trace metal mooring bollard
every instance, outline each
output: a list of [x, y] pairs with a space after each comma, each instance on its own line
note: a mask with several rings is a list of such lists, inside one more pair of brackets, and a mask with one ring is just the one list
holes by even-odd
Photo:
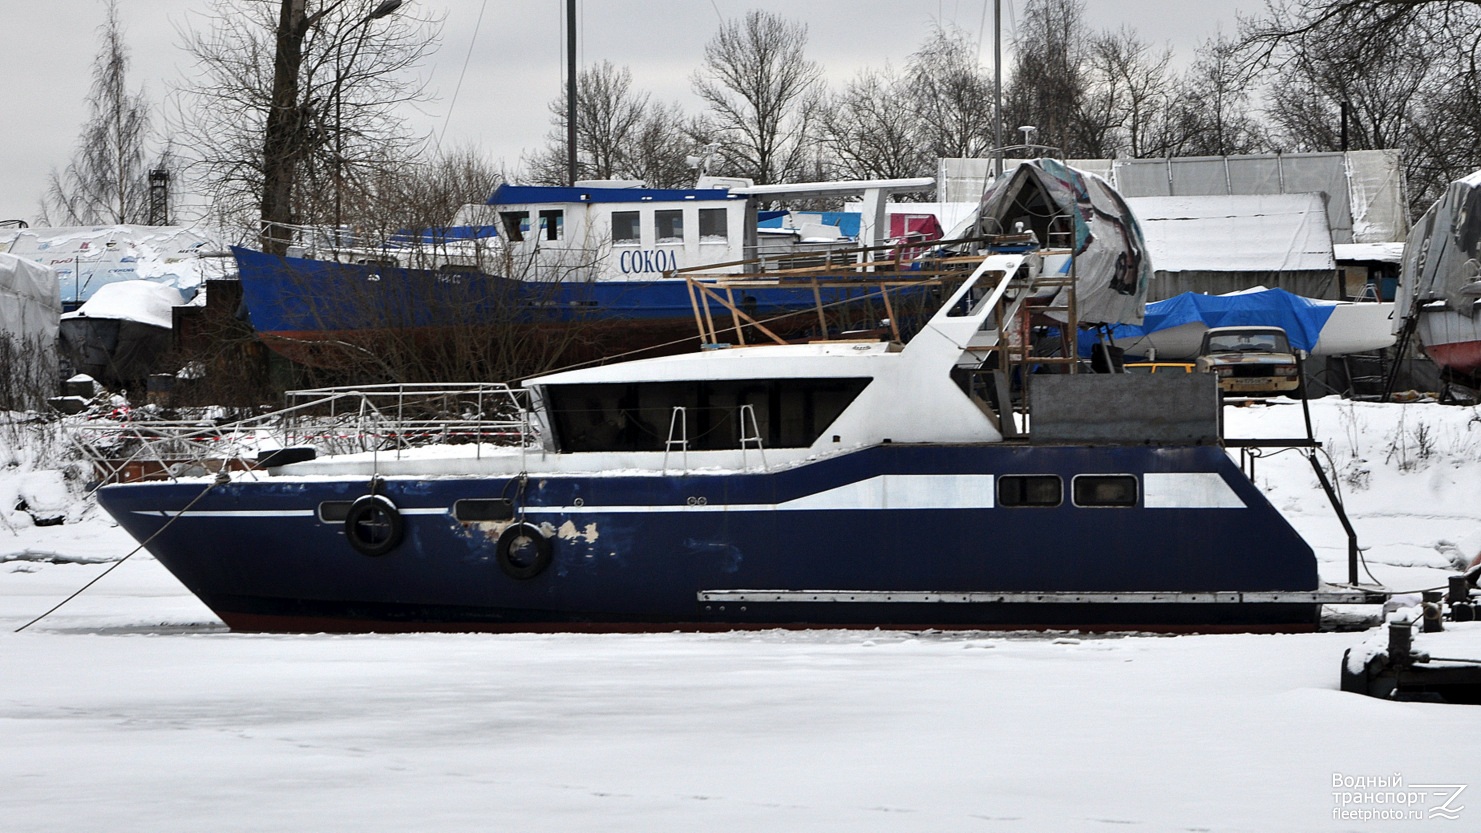
[[1448, 585], [1449, 589], [1448, 598], [1452, 620], [1458, 622], [1466, 622], [1475, 620], [1475, 610], [1469, 599], [1469, 582], [1466, 575], [1462, 574], [1449, 577]]
[[1443, 596], [1440, 590], [1430, 590], [1423, 593], [1423, 632], [1438, 632], [1443, 631], [1443, 611], [1441, 604]]
[[1389, 622], [1389, 633], [1388, 656], [1390, 664], [1396, 666], [1406, 666], [1412, 663], [1412, 622], [1407, 615], [1399, 615]]

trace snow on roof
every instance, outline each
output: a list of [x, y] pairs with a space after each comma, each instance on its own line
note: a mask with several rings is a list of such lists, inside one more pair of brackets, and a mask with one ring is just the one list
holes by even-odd
[[80, 318], [111, 319], [133, 321], [167, 329], [172, 327], [172, 307], [184, 305], [185, 301], [180, 292], [173, 287], [144, 280], [111, 282], [99, 288], [77, 311], [60, 316], [64, 320]]
[[1405, 245], [1402, 241], [1394, 243], [1367, 243], [1337, 244], [1333, 246], [1335, 259], [1340, 262], [1367, 261], [1381, 262], [1398, 264], [1402, 262]]
[[1334, 270], [1333, 246], [1321, 194], [1183, 196], [1129, 198], [1125, 199], [1142, 226], [1150, 256], [1158, 272], [1204, 271], [1225, 272]]

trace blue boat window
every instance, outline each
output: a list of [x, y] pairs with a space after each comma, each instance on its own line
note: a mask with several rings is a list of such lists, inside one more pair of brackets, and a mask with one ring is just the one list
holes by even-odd
[[1005, 475], [998, 478], [998, 504], [1005, 507], [1057, 507], [1062, 503], [1063, 495], [1062, 479], [1056, 475]]
[[739, 449], [741, 436], [759, 436], [763, 448], [810, 447], [868, 384], [868, 378], [806, 379], [706, 380], [687, 382], [620, 383], [552, 386], [545, 391], [558, 448], [564, 452], [616, 451], [664, 451], [676, 413], [683, 414], [683, 426], [676, 426], [675, 439], [685, 440], [689, 451]]
[[1079, 475], [1073, 479], [1073, 496], [1075, 505], [1083, 507], [1136, 507], [1138, 498], [1137, 478], [1132, 475]]
[[543, 210], [538, 213], [542, 239], [553, 241], [562, 239], [564, 222], [563, 218], [564, 210]]
[[683, 212], [681, 208], [676, 210], [658, 210], [654, 211], [656, 243], [678, 243], [683, 242], [684, 231], [683, 224]]
[[510, 241], [523, 241], [525, 233], [529, 231], [529, 213], [521, 211], [513, 211], [509, 212], [501, 212], [500, 216], [506, 239]]
[[726, 209], [720, 208], [701, 208], [698, 213], [699, 219], [699, 233], [701, 242], [724, 242], [728, 239]]
[[640, 215], [638, 211], [615, 211], [611, 213], [612, 231], [612, 243], [617, 244], [640, 244]]

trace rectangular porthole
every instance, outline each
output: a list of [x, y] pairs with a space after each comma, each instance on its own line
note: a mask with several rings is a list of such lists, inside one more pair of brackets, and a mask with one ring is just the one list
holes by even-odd
[[455, 519], [460, 522], [483, 522], [511, 520], [514, 516], [512, 501], [506, 498], [496, 498], [494, 499], [462, 499], [454, 502], [452, 512]]
[[1117, 475], [1077, 475], [1073, 481], [1073, 493], [1074, 505], [1082, 507], [1136, 507], [1138, 499], [1138, 487], [1137, 478], [1133, 475], [1115, 474]]
[[317, 512], [320, 521], [326, 523], [339, 523], [344, 521], [353, 502], [349, 501], [324, 501], [319, 504]]
[[1063, 489], [1061, 477], [1055, 475], [1005, 475], [998, 478], [998, 504], [1005, 507], [1056, 507], [1062, 503]]

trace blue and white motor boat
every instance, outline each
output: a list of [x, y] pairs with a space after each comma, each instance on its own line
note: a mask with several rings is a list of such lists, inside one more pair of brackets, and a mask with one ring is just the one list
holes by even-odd
[[[1039, 252], [988, 252], [910, 341], [849, 341], [730, 347], [565, 372], [528, 380], [527, 441], [498, 450], [479, 444], [329, 456], [231, 475], [106, 486], [97, 493], [102, 506], [233, 629], [259, 631], [399, 631], [659, 630], [805, 627], [1291, 630], [1315, 628], [1323, 601], [1357, 600], [1322, 589], [1312, 550], [1233, 462], [1218, 440], [1216, 387], [1208, 376], [1029, 375], [1019, 347], [1005, 340], [1038, 287]], [[973, 371], [993, 369], [987, 386], [975, 384]]]

